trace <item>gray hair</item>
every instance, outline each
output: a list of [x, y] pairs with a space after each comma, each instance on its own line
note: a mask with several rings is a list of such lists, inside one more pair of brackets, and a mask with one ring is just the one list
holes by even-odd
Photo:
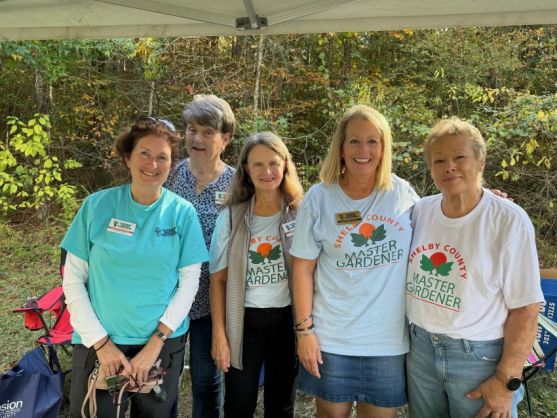
[[224, 134], [229, 133], [233, 136], [235, 127], [235, 116], [228, 102], [214, 95], [196, 95], [193, 101], [186, 105], [182, 113], [182, 122], [186, 128], [189, 122], [194, 122], [203, 126], [208, 126]]

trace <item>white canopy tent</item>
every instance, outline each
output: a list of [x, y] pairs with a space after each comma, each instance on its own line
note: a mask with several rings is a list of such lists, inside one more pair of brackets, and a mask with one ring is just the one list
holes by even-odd
[[308, 0], [208, 0], [203, 2], [195, 0], [0, 0], [0, 40], [66, 39], [124, 37], [230, 35], [261, 33], [272, 34], [353, 31], [365, 31], [467, 26], [495, 26], [548, 24], [557, 23], [557, 0]]

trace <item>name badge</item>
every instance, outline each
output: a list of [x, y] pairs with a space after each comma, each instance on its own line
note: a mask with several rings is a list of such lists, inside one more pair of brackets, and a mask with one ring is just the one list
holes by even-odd
[[286, 237], [289, 237], [293, 235], [295, 231], [295, 225], [296, 221], [295, 220], [290, 222], [282, 224], [282, 227], [284, 231]]
[[335, 217], [337, 224], [349, 224], [358, 223], [362, 221], [362, 219], [360, 211], [353, 211], [351, 212], [347, 212], [337, 213], [336, 212]]
[[215, 191], [215, 203], [219, 205], [223, 205], [226, 200], [228, 196], [228, 193], [226, 192], [217, 191], [216, 193]]
[[108, 224], [107, 231], [120, 234], [129, 236], [133, 236], [137, 224], [125, 221], [119, 220], [113, 217]]

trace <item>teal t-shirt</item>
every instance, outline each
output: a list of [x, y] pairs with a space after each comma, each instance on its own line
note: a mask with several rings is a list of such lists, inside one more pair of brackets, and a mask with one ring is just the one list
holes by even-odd
[[[60, 246], [89, 263], [89, 277], [86, 285], [94, 311], [113, 341], [118, 344], [146, 344], [177, 289], [179, 268], [209, 260], [197, 214], [190, 203], [171, 192], [163, 188], [159, 199], [151, 205], [140, 205], [132, 199], [129, 184], [96, 192], [86, 198]], [[188, 329], [190, 321], [187, 317], [171, 337], [183, 335]], [[74, 331], [72, 342], [81, 343], [79, 335]]]

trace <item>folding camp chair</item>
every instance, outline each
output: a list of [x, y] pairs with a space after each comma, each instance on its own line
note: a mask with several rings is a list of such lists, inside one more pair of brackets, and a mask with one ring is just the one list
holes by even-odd
[[[525, 391], [528, 413], [530, 417], [535, 417], [531, 400], [531, 396], [528, 385], [529, 380], [544, 368], [546, 362], [553, 361], [557, 351], [557, 345], [556, 345], [546, 352], [544, 353], [537, 341], [536, 341], [528, 358], [525, 367], [523, 368], [522, 379]], [[557, 338], [557, 324], [549, 319], [541, 313], [538, 316], [538, 321], [540, 325]]]
[[[38, 344], [46, 344], [49, 342], [55, 346], [60, 346], [69, 355], [68, 346], [71, 340], [73, 329], [70, 323], [70, 315], [65, 303], [65, 299], [62, 287], [59, 286], [54, 288], [37, 298], [28, 298], [24, 305], [20, 308], [14, 310], [13, 312], [24, 314], [24, 324], [27, 329], [35, 331], [43, 329], [44, 333], [37, 340]], [[63, 272], [66, 255], [66, 251], [62, 249], [60, 268], [60, 273], [63, 277]]]

